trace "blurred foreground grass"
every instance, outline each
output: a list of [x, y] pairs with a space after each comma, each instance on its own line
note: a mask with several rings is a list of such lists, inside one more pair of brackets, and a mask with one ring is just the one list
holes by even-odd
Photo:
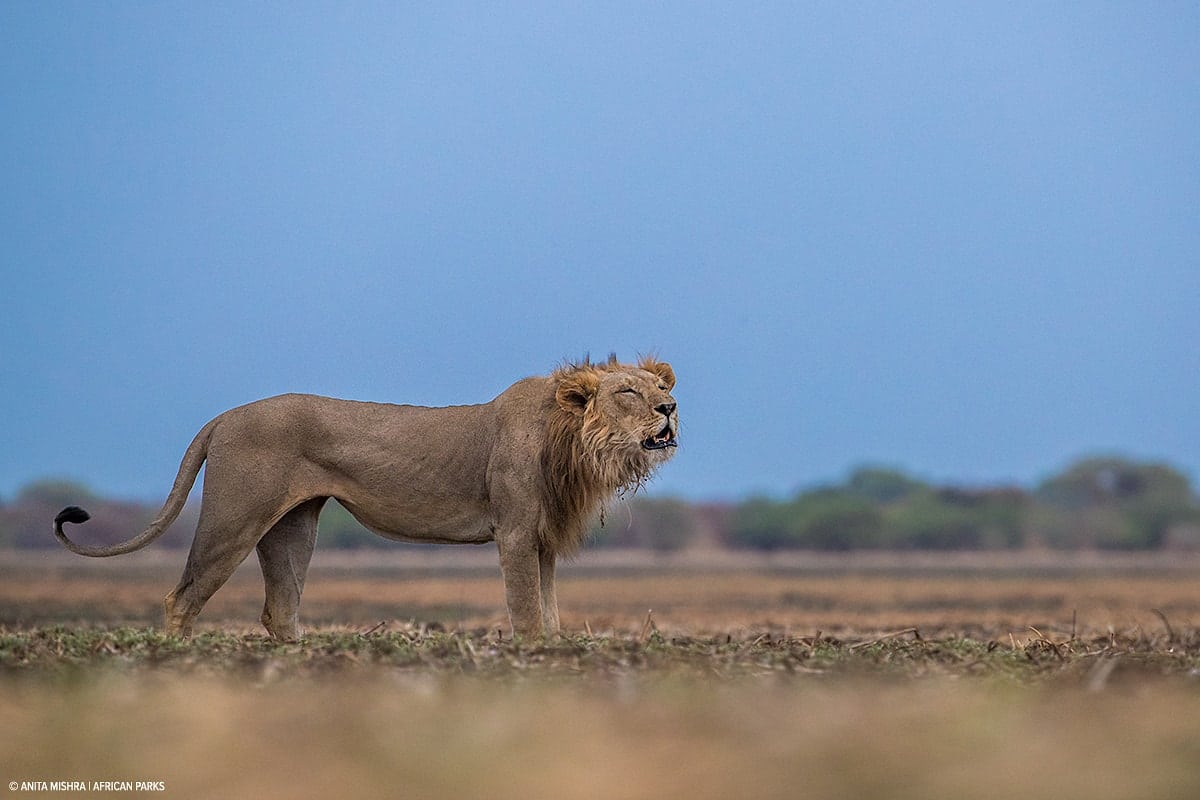
[[952, 637], [926, 639], [912, 629], [848, 641], [825, 636], [671, 637], [647, 625], [639, 632], [604, 637], [576, 636], [546, 643], [516, 643], [490, 632], [450, 632], [409, 624], [361, 631], [324, 629], [293, 645], [212, 629], [186, 643], [143, 628], [52, 627], [0, 632], [0, 780], [163, 781], [166, 797], [687, 798], [1192, 798], [1200, 796], [1200, 634], [1191, 628], [1150, 637], [1139, 631], [1084, 639], [1049, 638], [1033, 631], [1005, 642]]
[[1018, 690], [939, 681], [914, 684], [849, 683], [821, 689], [796, 683], [734, 684], [657, 683], [650, 686], [518, 685], [444, 676], [378, 673], [335, 682], [301, 679], [262, 686], [219, 680], [120, 675], [50, 689], [28, 684], [7, 688], [0, 696], [5, 735], [0, 755], [5, 780], [163, 780], [168, 797], [256, 798], [395, 797], [434, 798], [897, 798], [1193, 798], [1200, 795], [1200, 695], [1181, 688], [1096, 694], [1070, 690]]

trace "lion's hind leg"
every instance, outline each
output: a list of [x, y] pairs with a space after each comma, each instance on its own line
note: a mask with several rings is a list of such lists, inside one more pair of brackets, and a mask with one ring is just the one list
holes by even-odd
[[201, 507], [200, 518], [184, 570], [177, 586], [165, 597], [165, 620], [167, 633], [186, 637], [191, 635], [193, 622], [209, 599], [229, 578], [255, 547], [270, 525], [274, 515], [267, 516], [258, 508], [249, 507], [255, 492], [247, 492], [244, 508], [210, 504], [206, 485], [206, 495]]
[[271, 636], [284, 641], [293, 641], [299, 637], [298, 610], [307, 572], [316, 540], [319, 514], [326, 500], [322, 497], [307, 501], [294, 508], [276, 523], [256, 545], [265, 585], [265, 602], [261, 620]]

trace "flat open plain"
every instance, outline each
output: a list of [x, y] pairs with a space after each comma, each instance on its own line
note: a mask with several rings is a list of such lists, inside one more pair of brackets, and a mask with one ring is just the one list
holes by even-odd
[[16, 783], [12, 796], [42, 792], [39, 780], [90, 784], [84, 795], [113, 794], [104, 782], [163, 782], [162, 797], [487, 797], [1184, 798], [1200, 796], [1200, 558], [1174, 555], [976, 554], [735, 555], [708, 553], [663, 557], [631, 552], [590, 552], [562, 569], [559, 594], [567, 636], [550, 642], [511, 642], [506, 629], [499, 571], [491, 548], [397, 550], [316, 554], [301, 612], [311, 634], [299, 643], [272, 643], [257, 624], [262, 588], [253, 559], [212, 599], [191, 642], [173, 640], [158, 632], [161, 599], [178, 577], [185, 554], [153, 551], [100, 562], [56, 552], [0, 554], [0, 785]]

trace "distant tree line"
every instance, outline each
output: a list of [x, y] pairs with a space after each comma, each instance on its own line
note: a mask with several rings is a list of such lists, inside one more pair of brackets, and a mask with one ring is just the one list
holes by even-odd
[[[709, 504], [641, 497], [609, 506], [592, 531], [591, 546], [637, 548], [668, 552], [690, 547], [718, 547], [761, 550], [992, 550], [1030, 548], [1133, 550], [1160, 549], [1200, 549], [1200, 502], [1187, 477], [1167, 465], [1116, 458], [1087, 458], [1029, 490], [1015, 487], [975, 488], [929, 484], [896, 469], [869, 467], [854, 470], [844, 482], [805, 490], [785, 499], [756, 497], [734, 504]], [[113, 544], [141, 531], [158, 512], [157, 506], [103, 499], [70, 482], [44, 481], [28, 485], [9, 503], [0, 503], [0, 547], [51, 548], [59, 546], [51, 534], [51, 520], [64, 505], [84, 505], [94, 517], [75, 534], [89, 544]], [[323, 548], [397, 547], [363, 529], [344, 508], [332, 501], [321, 516], [319, 539]], [[189, 546], [198, 510], [191, 504], [160, 541], [162, 546]]]
[[734, 507], [725, 535], [730, 546], [769, 549], [857, 550], [861, 549], [988, 550], [1027, 548], [1135, 550], [1165, 548], [1200, 548], [1200, 504], [1186, 477], [1168, 466], [1113, 458], [1094, 458], [1081, 461], [1029, 491], [1014, 487], [980, 489], [930, 485], [896, 470], [873, 468], [856, 469], [844, 483], [802, 492], [789, 500], [751, 499]]

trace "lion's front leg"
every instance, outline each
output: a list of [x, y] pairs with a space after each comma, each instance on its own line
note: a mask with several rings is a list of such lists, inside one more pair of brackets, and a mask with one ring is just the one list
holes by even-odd
[[554, 636], [560, 632], [559, 612], [556, 594], [556, 580], [555, 576], [556, 556], [554, 552], [542, 546], [539, 550], [539, 570], [541, 613], [545, 636]]
[[540, 575], [538, 547], [531, 534], [507, 533], [498, 534], [496, 538], [505, 588], [506, 602], [514, 635], [533, 638], [542, 636], [545, 631], [543, 624]]

